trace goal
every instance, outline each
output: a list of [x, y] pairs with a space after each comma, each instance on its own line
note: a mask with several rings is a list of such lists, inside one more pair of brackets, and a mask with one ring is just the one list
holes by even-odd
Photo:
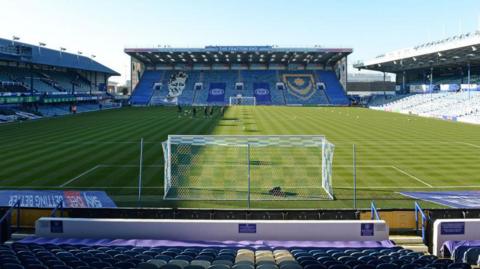
[[238, 105], [251, 106], [255, 106], [256, 104], [256, 97], [250, 96], [249, 97], [243, 96], [231, 96], [229, 99], [229, 105], [231, 106]]
[[332, 173], [332, 166], [334, 147], [324, 136], [317, 135], [313, 136], [266, 136], [190, 135], [170, 135], [166, 141], [162, 143], [165, 161], [164, 180], [164, 199], [171, 200], [282, 200], [333, 200]]

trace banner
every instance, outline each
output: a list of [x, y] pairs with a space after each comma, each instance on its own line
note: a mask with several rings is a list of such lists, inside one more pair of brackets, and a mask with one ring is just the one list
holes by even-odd
[[434, 192], [399, 192], [403, 195], [414, 199], [427, 201], [446, 206], [453, 208], [480, 208], [480, 191], [436, 191]]
[[460, 88], [461, 87], [457, 84], [440, 84], [440, 91], [458, 91]]
[[269, 85], [268, 83], [253, 83], [254, 95], [256, 99], [256, 104], [264, 105], [269, 104], [271, 104], [271, 95]]
[[39, 101], [40, 98], [37, 96], [0, 96], [0, 104], [9, 104], [26, 103], [30, 103]]
[[111, 199], [104, 191], [69, 191], [33, 190], [0, 190], [0, 206], [6, 207], [9, 206], [13, 206], [20, 198], [21, 202], [21, 207], [46, 208], [54, 208], [63, 200], [63, 208], [116, 208], [116, 204]]
[[76, 97], [75, 96], [71, 96], [55, 97], [47, 96], [49, 97], [45, 97], [41, 100], [43, 100], [43, 103], [57, 103], [68, 102], [72, 102], [76, 101]]
[[224, 104], [225, 102], [225, 95], [226, 83], [210, 83], [210, 87], [207, 100], [208, 103], [220, 103]]

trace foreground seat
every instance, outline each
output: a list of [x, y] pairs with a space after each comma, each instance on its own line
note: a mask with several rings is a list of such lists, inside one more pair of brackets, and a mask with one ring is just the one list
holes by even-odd
[[464, 254], [463, 258], [463, 262], [472, 265], [476, 265], [478, 260], [478, 258], [480, 255], [480, 248], [476, 247], [475, 247], [468, 249]]
[[447, 266], [448, 269], [471, 269], [471, 266], [469, 264], [463, 263], [453, 263]]
[[167, 262], [163, 260], [157, 259], [152, 259], [146, 262], [156, 265], [157, 269], [158, 268], [166, 264], [167, 264]]

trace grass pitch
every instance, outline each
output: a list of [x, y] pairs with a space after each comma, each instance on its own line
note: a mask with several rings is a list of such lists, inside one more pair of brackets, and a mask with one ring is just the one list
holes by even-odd
[[[359, 207], [368, 207], [371, 200], [375, 200], [379, 207], [412, 208], [412, 200], [399, 195], [398, 191], [429, 190], [480, 190], [480, 126], [438, 120], [358, 108], [294, 107], [230, 107], [223, 117], [217, 115], [212, 118], [178, 116], [175, 108], [154, 107], [144, 108], [126, 108], [20, 123], [0, 125], [0, 189], [65, 189], [104, 190], [121, 206], [137, 206], [140, 140], [143, 136], [145, 143], [144, 148], [142, 206], [207, 207], [246, 207], [246, 201], [163, 201], [163, 154], [161, 144], [169, 134], [307, 135], [325, 135], [335, 146], [333, 170], [334, 201], [264, 201], [252, 202], [252, 206], [258, 208], [351, 208], [353, 204], [352, 177], [352, 144], [357, 146], [357, 196]], [[433, 204], [424, 203], [425, 207], [439, 207]], [[219, 185], [225, 187], [225, 183], [219, 179]]]

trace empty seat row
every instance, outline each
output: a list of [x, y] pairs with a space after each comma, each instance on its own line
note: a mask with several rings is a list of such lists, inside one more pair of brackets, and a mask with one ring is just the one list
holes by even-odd
[[337, 248], [292, 248], [260, 249], [217, 247], [149, 247], [127, 246], [99, 246], [32, 244], [16, 243], [10, 246], [0, 245], [0, 269], [102, 269], [118, 268], [123, 269], [137, 268], [146, 269], [425, 269], [470, 269], [470, 265], [463, 263], [456, 263], [449, 259], [439, 259], [434, 256], [415, 252], [398, 247], [386, 248], [341, 249]]

